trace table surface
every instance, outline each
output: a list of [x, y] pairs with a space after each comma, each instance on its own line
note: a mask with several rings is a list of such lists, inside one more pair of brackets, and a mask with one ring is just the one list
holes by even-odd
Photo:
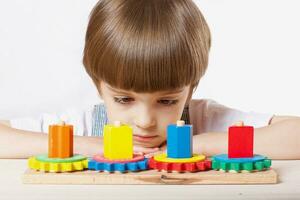
[[24, 185], [21, 181], [21, 177], [27, 167], [27, 161], [23, 159], [0, 159], [0, 176], [1, 180], [0, 193], [0, 199], [50, 199], [86, 199], [88, 195], [88, 199], [201, 199], [199, 198], [208, 199], [300, 199], [300, 160], [282, 161], [273, 161], [272, 166], [277, 172], [279, 176], [279, 183], [274, 185]]

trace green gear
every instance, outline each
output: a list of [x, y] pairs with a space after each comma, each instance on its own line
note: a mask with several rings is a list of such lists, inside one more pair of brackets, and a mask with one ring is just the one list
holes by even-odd
[[78, 154], [75, 154], [74, 156], [67, 158], [50, 158], [49, 159], [48, 154], [44, 154], [36, 156], [36, 160], [43, 162], [52, 163], [70, 163], [80, 161], [82, 161], [86, 159], [86, 157]]
[[213, 159], [212, 162], [212, 169], [216, 170], [220, 170], [227, 171], [232, 170], [238, 172], [242, 171], [240, 170], [245, 170], [250, 172], [255, 171], [260, 171], [265, 170], [270, 168], [271, 164], [271, 160], [269, 159], [265, 159], [260, 161], [252, 162], [239, 163], [233, 162], [224, 162]]

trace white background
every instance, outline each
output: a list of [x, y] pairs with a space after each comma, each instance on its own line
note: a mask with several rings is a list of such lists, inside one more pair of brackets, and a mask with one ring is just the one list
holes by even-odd
[[[290, 115], [300, 115], [300, 108], [298, 104], [300, 97], [298, 87], [300, 83], [299, 75], [300, 29], [300, 6], [297, 0], [243, 0], [200, 0], [196, 1], [207, 20], [212, 32], [212, 46], [208, 70], [193, 98], [211, 98], [225, 105], [246, 111], [252, 111]], [[84, 39], [89, 13], [97, 0], [53, 0], [49, 1], [31, 0], [0, 0], [0, 119], [35, 116], [45, 112], [60, 112], [70, 108], [84, 108], [100, 101], [92, 82], [86, 74], [82, 64], [82, 53], [84, 45]]]

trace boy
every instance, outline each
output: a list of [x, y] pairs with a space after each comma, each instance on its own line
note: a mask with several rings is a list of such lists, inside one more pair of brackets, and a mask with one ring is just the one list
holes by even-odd
[[[164, 149], [166, 138], [166, 127], [180, 118], [193, 125], [194, 137], [194, 152], [210, 155], [226, 152], [227, 139], [226, 128], [236, 121], [241, 120], [247, 124], [255, 126], [255, 152], [274, 158], [287, 159], [300, 159], [300, 151], [298, 147], [300, 143], [300, 119], [296, 117], [289, 117], [275, 116], [267, 114], [247, 113], [228, 108], [210, 100], [191, 100], [192, 93], [196, 88], [207, 67], [211, 39], [209, 29], [204, 18], [192, 0], [100, 0], [92, 11], [87, 31], [83, 62], [87, 72], [92, 79], [105, 103], [97, 105], [91, 110], [81, 115], [83, 119], [78, 123], [73, 123], [77, 129], [77, 134], [85, 135], [75, 137], [75, 152], [91, 156], [99, 152], [102, 148], [102, 128], [105, 123], [112, 123], [116, 120], [129, 124], [133, 127], [135, 151], [150, 155]], [[24, 124], [24, 120], [12, 120], [0, 126], [0, 157], [7, 158], [15, 158], [24, 157], [47, 152], [47, 135], [28, 131], [28, 124]], [[38, 132], [47, 132], [47, 126], [51, 121], [45, 116], [34, 122], [37, 126], [31, 130]]]

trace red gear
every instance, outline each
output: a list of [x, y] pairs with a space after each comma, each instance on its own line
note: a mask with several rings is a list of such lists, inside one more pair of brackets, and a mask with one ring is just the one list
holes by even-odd
[[151, 157], [148, 161], [149, 168], [156, 169], [159, 171], [163, 170], [168, 171], [186, 172], [190, 172], [205, 171], [211, 169], [212, 165], [211, 164], [211, 160], [207, 160], [194, 162], [188, 163], [181, 163], [167, 162], [163, 162], [157, 161], [153, 158], [155, 157]]

